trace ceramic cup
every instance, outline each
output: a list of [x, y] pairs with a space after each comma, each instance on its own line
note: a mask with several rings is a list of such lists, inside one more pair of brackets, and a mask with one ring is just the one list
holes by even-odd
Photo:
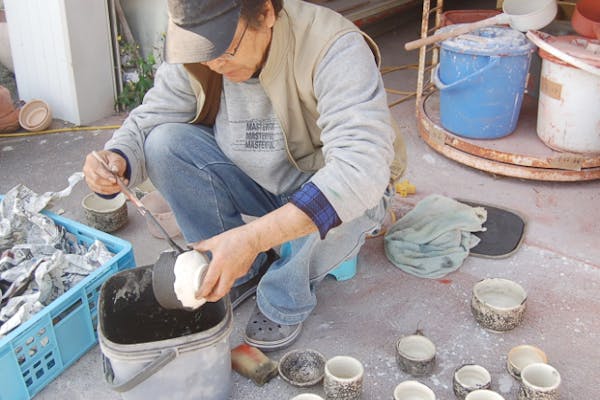
[[83, 198], [82, 205], [87, 225], [99, 230], [109, 233], [117, 230], [126, 224], [128, 220], [127, 206], [125, 196], [121, 193], [111, 199], [105, 199], [94, 193], [90, 193]]
[[513, 329], [521, 323], [523, 319], [526, 306], [527, 295], [525, 290], [517, 283], [507, 279], [497, 278], [489, 278], [481, 281], [474, 285], [473, 290], [471, 304], [471, 308], [473, 315], [478, 323], [484, 328], [495, 331], [507, 331]]
[[465, 400], [505, 400], [504, 397], [499, 394], [495, 392], [490, 390], [480, 389], [481, 390], [476, 390], [471, 392], [466, 396]]
[[315, 394], [309, 393], [303, 393], [292, 398], [291, 400], [325, 400], [320, 396]]
[[521, 379], [521, 371], [528, 365], [534, 363], [546, 363], [548, 362], [546, 354], [540, 349], [531, 345], [521, 345], [514, 347], [509, 351], [507, 359], [507, 370], [513, 377], [519, 380]]
[[360, 361], [350, 356], [337, 356], [328, 360], [325, 365], [325, 372], [323, 384], [326, 397], [327, 400], [355, 400], [361, 398], [364, 371], [364, 367]]
[[435, 400], [436, 397], [433, 391], [427, 386], [417, 381], [409, 380], [398, 384], [394, 390], [393, 395], [394, 400]]
[[459, 400], [464, 400], [469, 393], [476, 390], [489, 389], [491, 385], [491, 375], [484, 367], [474, 364], [465, 364], [456, 369], [453, 376], [453, 389], [456, 396]]
[[541, 363], [533, 363], [526, 366], [521, 372], [521, 385], [518, 394], [518, 400], [559, 400], [559, 388], [561, 381], [560, 375], [556, 369], [549, 364]]
[[436, 348], [433, 342], [423, 335], [417, 334], [401, 337], [396, 344], [396, 359], [398, 364], [403, 371], [414, 376], [423, 376], [431, 373], [435, 363]]

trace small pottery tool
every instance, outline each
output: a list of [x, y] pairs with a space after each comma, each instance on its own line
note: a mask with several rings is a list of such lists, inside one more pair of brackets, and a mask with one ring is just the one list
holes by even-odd
[[259, 386], [263, 385], [274, 377], [278, 375], [278, 367], [276, 362], [270, 359], [259, 349], [244, 343], [234, 348], [231, 353], [232, 368], [241, 375], [254, 381]]
[[124, 183], [120, 177], [115, 173], [96, 151], [92, 151], [92, 156], [109, 172], [114, 176], [118, 185], [122, 192], [131, 202], [143, 216], [149, 219], [164, 236], [164, 238], [177, 253], [185, 252], [182, 248], [176, 244], [166, 231], [158, 222], [150, 212], [146, 209], [144, 205]]

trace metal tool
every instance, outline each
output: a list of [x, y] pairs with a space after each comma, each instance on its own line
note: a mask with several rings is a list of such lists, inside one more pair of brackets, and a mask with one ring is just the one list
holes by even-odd
[[147, 210], [143, 204], [135, 195], [124, 183], [120, 177], [115, 173], [96, 151], [92, 151], [92, 156], [108, 171], [114, 176], [118, 185], [123, 193], [137, 209], [140, 213], [150, 220], [159, 230], [172, 248], [178, 255], [185, 251], [178, 245], [174, 241], [151, 213]]

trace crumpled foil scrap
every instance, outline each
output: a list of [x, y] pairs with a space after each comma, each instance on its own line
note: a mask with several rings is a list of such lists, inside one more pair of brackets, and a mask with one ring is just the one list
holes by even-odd
[[30, 318], [114, 256], [101, 241], [96, 240], [88, 247], [79, 243], [76, 237], [60, 225], [56, 225], [52, 219], [40, 212], [52, 201], [69, 195], [74, 185], [83, 179], [83, 173], [76, 173], [69, 178], [69, 187], [59, 192], [49, 192], [39, 195], [23, 185], [17, 185], [6, 194], [0, 203], [0, 339], [8, 333]]

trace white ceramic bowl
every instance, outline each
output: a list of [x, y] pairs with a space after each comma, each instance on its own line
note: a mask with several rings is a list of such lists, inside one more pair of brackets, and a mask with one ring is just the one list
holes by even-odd
[[513, 329], [523, 321], [526, 306], [527, 294], [523, 287], [516, 283], [510, 280], [501, 278], [487, 278], [476, 283], [473, 288], [471, 304], [471, 310], [477, 322], [485, 328], [495, 331], [507, 331]]
[[400, 383], [395, 388], [393, 394], [395, 400], [435, 400], [436, 398], [435, 393], [427, 386], [417, 381], [412, 380], [408, 380]]
[[469, 393], [476, 390], [489, 389], [491, 385], [491, 375], [484, 367], [474, 364], [465, 364], [456, 369], [453, 376], [453, 389], [455, 394], [458, 399], [464, 400]]
[[531, 345], [521, 345], [514, 347], [509, 351], [507, 359], [507, 370], [512, 376], [519, 380], [521, 379], [521, 371], [528, 365], [534, 363], [547, 363], [548, 361], [546, 354], [540, 349]]
[[489, 390], [476, 390], [471, 392], [466, 396], [465, 400], [505, 400], [503, 396], [502, 396], [496, 392]]

